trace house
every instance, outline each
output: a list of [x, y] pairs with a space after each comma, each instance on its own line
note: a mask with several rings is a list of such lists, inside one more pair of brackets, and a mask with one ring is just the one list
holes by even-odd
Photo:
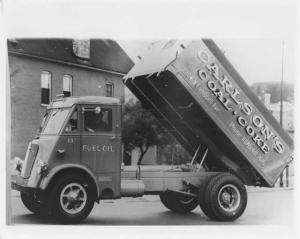
[[11, 158], [17, 157], [24, 158], [28, 144], [33, 139], [37, 132], [42, 117], [49, 102], [55, 99], [56, 95], [63, 94], [67, 97], [89, 95], [115, 97], [124, 102], [124, 86], [122, 82], [122, 78], [130, 69], [134, 64], [127, 55], [115, 41], [94, 39], [87, 40], [67, 39], [11, 39], [7, 41], [9, 66], [10, 80], [11, 124]]
[[[268, 100], [272, 103], [279, 102], [281, 99], [281, 82], [254, 82], [251, 87], [254, 93], [263, 101], [264, 101], [264, 95], [266, 94], [270, 94], [270, 99]], [[290, 101], [294, 99], [294, 84], [289, 82], [285, 82], [282, 87], [282, 99], [286, 101]]]
[[[282, 126], [290, 135], [294, 133], [294, 104], [291, 102], [283, 101], [282, 104]], [[275, 118], [280, 122], [280, 113], [281, 103], [279, 102], [270, 104], [268, 107], [267, 107]]]

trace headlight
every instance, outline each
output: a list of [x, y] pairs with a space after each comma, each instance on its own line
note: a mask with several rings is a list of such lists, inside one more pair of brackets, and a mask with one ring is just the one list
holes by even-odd
[[14, 169], [20, 173], [21, 173], [22, 170], [23, 160], [19, 159], [21, 158], [15, 157], [14, 160]]
[[39, 161], [37, 165], [37, 168], [36, 168], [38, 175], [39, 173], [42, 177], [43, 176], [47, 175], [48, 171], [48, 164], [43, 161]]

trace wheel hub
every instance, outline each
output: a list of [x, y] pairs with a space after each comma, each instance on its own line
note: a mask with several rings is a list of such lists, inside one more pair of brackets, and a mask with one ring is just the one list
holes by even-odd
[[68, 213], [71, 214], [79, 213], [84, 207], [86, 205], [87, 199], [87, 195], [86, 191], [82, 185], [78, 183], [70, 183], [65, 186], [61, 192], [60, 199], [60, 203], [63, 210]]
[[231, 199], [231, 195], [227, 192], [225, 192], [222, 194], [222, 198], [224, 202], [229, 203], [230, 203]]
[[218, 197], [218, 202], [220, 207], [224, 210], [228, 212], [233, 212], [239, 207], [241, 200], [241, 195], [238, 189], [235, 185], [231, 184], [226, 184], [220, 189]]

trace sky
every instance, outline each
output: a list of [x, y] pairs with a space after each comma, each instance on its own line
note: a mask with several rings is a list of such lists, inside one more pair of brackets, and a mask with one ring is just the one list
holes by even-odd
[[[297, 0], [209, 0], [205, 1], [197, 0], [190, 0], [188, 5], [185, 0], [154, 0], [150, 1], [128, 0], [124, 1], [120, 0], [72, 0], [60, 0], [48, 1], [30, 0], [24, 1], [12, 0], [5, 2], [3, 11], [5, 36], [13, 38], [24, 37], [108, 38], [117, 40], [131, 57], [136, 61], [136, 54], [144, 48], [146, 40], [177, 39], [198, 39], [204, 37], [213, 38], [229, 59], [233, 65], [249, 85], [255, 82], [276, 81], [281, 81], [281, 67], [282, 41], [285, 40], [284, 69], [284, 82], [293, 82], [296, 78], [297, 28]], [[46, 4], [48, 11], [43, 11]]]
[[[293, 83], [296, 77], [296, 45], [293, 41], [285, 39], [256, 39], [213, 39], [221, 50], [225, 52], [225, 55], [247, 83], [249, 86], [256, 82], [280, 82], [282, 75], [282, 62], [283, 64], [283, 78], [284, 82]], [[142, 55], [150, 41], [120, 41], [118, 42], [121, 46], [134, 62], [138, 61], [137, 55]]]

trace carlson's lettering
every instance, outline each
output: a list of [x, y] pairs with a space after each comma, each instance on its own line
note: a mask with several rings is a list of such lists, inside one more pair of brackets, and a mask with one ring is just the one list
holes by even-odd
[[[235, 86], [235, 83], [231, 81], [229, 76], [225, 72], [203, 48], [198, 53], [198, 57], [204, 65], [204, 68], [198, 70], [197, 74], [198, 76], [198, 82], [196, 78], [189, 82], [192, 86], [200, 91], [203, 87], [204, 81], [208, 90], [212, 93], [225, 109], [227, 112], [231, 110], [239, 125], [244, 128], [246, 135], [248, 135], [261, 151], [265, 154], [269, 152], [271, 147], [276, 152], [282, 154], [284, 151], [284, 145], [265, 122], [263, 118], [255, 113], [253, 107], [247, 102], [243, 101], [243, 97], [241, 97], [240, 92]], [[237, 113], [241, 111], [241, 115]]]

